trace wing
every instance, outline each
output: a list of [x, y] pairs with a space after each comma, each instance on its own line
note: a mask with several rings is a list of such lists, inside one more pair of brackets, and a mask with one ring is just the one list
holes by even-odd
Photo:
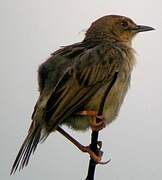
[[115, 73], [119, 71], [121, 59], [121, 55], [118, 50], [111, 47], [100, 45], [85, 51], [76, 56], [74, 62], [72, 66], [68, 67], [62, 76], [59, 80], [50, 97], [47, 102], [45, 116], [45, 120], [47, 124], [47, 127], [49, 131], [54, 129], [65, 119], [75, 112], [90, 100], [95, 93], [106, 83], [107, 85], [111, 80]]

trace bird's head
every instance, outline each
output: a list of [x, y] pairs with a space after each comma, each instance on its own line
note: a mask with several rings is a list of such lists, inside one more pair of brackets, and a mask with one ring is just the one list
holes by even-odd
[[154, 28], [147, 26], [142, 25], [138, 25], [129, 18], [127, 17], [116, 15], [108, 15], [103, 17], [102, 17], [97, 20], [91, 24], [90, 28], [87, 30], [86, 34], [85, 39], [102, 40], [116, 41], [120, 42], [131, 43], [132, 38], [138, 33], [141, 32], [154, 30]]

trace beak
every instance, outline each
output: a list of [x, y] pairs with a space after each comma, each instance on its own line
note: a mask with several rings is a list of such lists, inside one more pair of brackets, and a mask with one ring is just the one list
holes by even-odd
[[139, 25], [138, 24], [134, 30], [138, 33], [139, 32], [150, 31], [155, 30], [155, 29], [149, 26]]

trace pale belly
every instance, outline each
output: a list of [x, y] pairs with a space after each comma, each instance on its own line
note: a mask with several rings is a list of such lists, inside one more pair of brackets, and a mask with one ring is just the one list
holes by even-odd
[[[130, 74], [129, 76], [124, 73], [120, 72], [117, 79], [110, 92], [109, 91], [109, 95], [107, 96], [104, 108], [104, 115], [106, 119], [106, 123], [108, 124], [112, 122], [117, 116], [123, 101], [129, 86], [130, 80]], [[90, 118], [92, 117], [84, 116], [71, 116], [62, 123], [76, 130], [85, 130], [89, 128], [90, 122]], [[98, 92], [97, 92], [89, 102], [85, 105], [83, 110], [91, 110], [98, 111], [101, 100], [102, 97], [107, 87], [105, 84]]]

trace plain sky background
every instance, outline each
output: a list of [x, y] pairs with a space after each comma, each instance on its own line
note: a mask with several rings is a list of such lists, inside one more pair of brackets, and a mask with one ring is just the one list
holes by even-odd
[[[100, 138], [103, 142], [104, 160], [111, 158], [111, 162], [107, 165], [103, 166], [99, 165], [96, 170], [96, 180], [162, 180], [162, 72], [162, 0], [144, 0], [140, 1], [120, 0], [37, 0], [0, 0], [0, 105], [0, 179], [3, 180], [62, 180], [66, 179], [71, 180], [81, 180], [85, 179], [87, 172], [89, 158], [87, 154], [82, 154], [71, 144], [66, 139], [56, 132], [50, 135], [48, 139], [44, 143], [39, 145], [34, 155], [30, 160], [29, 166], [19, 173], [14, 176], [9, 176], [11, 166], [23, 140], [26, 135], [29, 126], [31, 122], [30, 118], [33, 108], [38, 96], [37, 75], [37, 68], [50, 54], [61, 46], [77, 42], [82, 40], [84, 36], [84, 32], [95, 19], [107, 14], [119, 14], [128, 16], [138, 23], [155, 27], [156, 31], [142, 33], [135, 38], [133, 42], [133, 46], [137, 53], [136, 55], [137, 63], [132, 75], [131, 87], [125, 100], [117, 120], [100, 133]], [[90, 143], [90, 131], [86, 133], [77, 133], [67, 129], [71, 133], [82, 142], [86, 145]]]

